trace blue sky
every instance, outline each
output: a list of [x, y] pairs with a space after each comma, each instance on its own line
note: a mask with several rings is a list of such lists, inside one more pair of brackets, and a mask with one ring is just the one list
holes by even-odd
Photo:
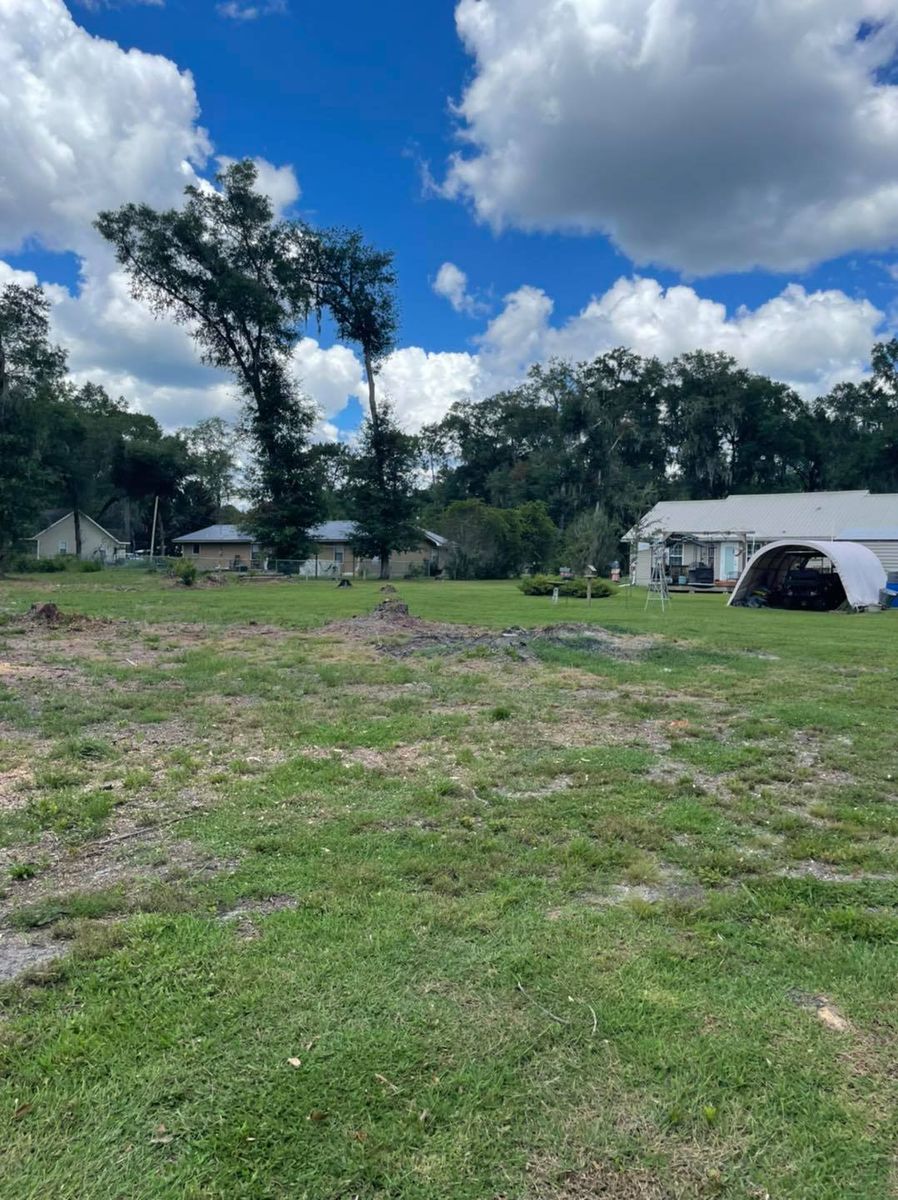
[[[872, 338], [889, 334], [895, 283], [891, 270], [898, 223], [891, 141], [898, 150], [898, 108], [887, 78], [894, 55], [898, 5], [887, 0], [816, 0], [799, 25], [787, 0], [727, 0], [723, 20], [685, 21], [708, 13], [698, 0], [683, 0], [679, 11], [644, 0], [428, 0], [344, 0], [338, 5], [201, 0], [150, 2], [3, 0], [0, 33], [21, 53], [22, 69], [56, 101], [59, 111], [31, 110], [11, 82], [13, 163], [0, 168], [0, 251], [8, 270], [54, 284], [58, 330], [76, 372], [99, 378], [170, 425], [234, 407], [225, 381], [195, 364], [180, 332], [151, 329], [126, 310], [121, 282], [89, 235], [87, 214], [124, 198], [174, 201], [183, 183], [174, 166], [190, 145], [194, 170], [209, 175], [216, 156], [253, 156], [294, 172], [301, 194], [290, 210], [316, 223], [359, 225], [373, 242], [395, 250], [400, 282], [402, 356], [385, 373], [385, 385], [412, 426], [437, 415], [453, 400], [514, 382], [532, 359], [554, 353], [582, 358], [624, 341], [665, 356], [704, 343], [795, 383], [806, 395], [863, 372]], [[312, 332], [298, 371], [330, 424], [345, 429], [357, 421], [351, 362]], [[433, 288], [445, 262], [465, 274], [455, 301]], [[197, 126], [207, 131], [209, 144], [199, 153]]]

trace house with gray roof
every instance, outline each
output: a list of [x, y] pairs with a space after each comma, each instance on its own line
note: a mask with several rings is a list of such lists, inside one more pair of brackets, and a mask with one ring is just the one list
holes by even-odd
[[631, 575], [635, 561], [635, 583], [646, 586], [650, 581], [653, 555], [662, 554], [672, 583], [685, 582], [700, 573], [708, 583], [732, 587], [751, 556], [764, 545], [782, 540], [849, 541], [864, 545], [877, 556], [886, 571], [898, 570], [898, 494], [873, 494], [866, 490], [740, 495], [712, 500], [658, 502], [623, 539], [631, 545]]
[[216, 524], [174, 539], [174, 544], [180, 547], [183, 557], [190, 559], [201, 570], [241, 570], [256, 565], [261, 565], [262, 549], [259, 543], [250, 535], [232, 524]]
[[[219, 524], [176, 538], [174, 543], [181, 548], [183, 556], [190, 559], [202, 570], [238, 570], [253, 566], [262, 566], [265, 558], [263, 547], [251, 536], [233, 525]], [[317, 577], [333, 577], [379, 574], [379, 562], [355, 555], [352, 545], [356, 527], [353, 521], [339, 520], [324, 522], [310, 531], [314, 544], [312, 554], [306, 561], [289, 564], [294, 573]], [[444, 565], [447, 540], [438, 534], [424, 530], [420, 545], [412, 550], [398, 552], [390, 558], [390, 573], [393, 578], [413, 574], [430, 574], [438, 572]]]
[[[354, 553], [352, 543], [356, 530], [355, 522], [345, 520], [323, 522], [310, 532], [315, 544], [314, 558], [308, 565], [314, 564], [313, 573], [317, 575], [378, 575], [380, 563], [375, 559], [367, 559]], [[390, 556], [389, 570], [391, 577], [397, 578], [415, 574], [436, 574], [444, 567], [448, 540], [433, 531], [422, 530], [421, 543], [413, 549], [397, 552]]]

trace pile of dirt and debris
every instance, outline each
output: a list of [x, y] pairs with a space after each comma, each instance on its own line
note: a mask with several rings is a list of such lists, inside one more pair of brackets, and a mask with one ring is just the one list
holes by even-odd
[[649, 636], [617, 634], [600, 627], [572, 623], [526, 629], [515, 627], [497, 631], [461, 625], [434, 623], [412, 616], [403, 602], [388, 596], [369, 614], [330, 624], [329, 630], [372, 641], [381, 652], [398, 658], [416, 654], [459, 654], [473, 652], [499, 654], [527, 662], [537, 661], [542, 648], [560, 648], [620, 659], [637, 659], [657, 645], [657, 639]]
[[51, 602], [34, 603], [18, 621], [26, 627], [44, 629], [78, 629], [96, 626], [109, 626], [115, 624], [111, 620], [89, 617], [83, 614], [62, 612], [56, 604]]
[[560, 648], [620, 659], [637, 659], [655, 644], [653, 638], [613, 634], [603, 628], [559, 625], [528, 630], [512, 627], [498, 633], [455, 626], [442, 627], [420, 632], [399, 643], [378, 646], [382, 651], [401, 657], [416, 653], [463, 653], [471, 651], [502, 654], [525, 662], [537, 661], [542, 648]]

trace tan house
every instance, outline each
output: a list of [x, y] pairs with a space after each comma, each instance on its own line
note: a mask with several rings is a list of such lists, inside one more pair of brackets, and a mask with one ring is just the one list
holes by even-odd
[[[105, 562], [111, 562], [122, 558], [127, 554], [128, 543], [114, 536], [83, 512], [79, 512], [81, 535], [81, 559]], [[29, 540], [34, 542], [36, 558], [47, 559], [63, 555], [76, 555], [75, 515], [73, 511], [54, 522]]]
[[[379, 576], [380, 566], [378, 559], [366, 559], [355, 554], [351, 544], [356, 525], [350, 521], [329, 521], [310, 530], [314, 544], [311, 556], [304, 561], [297, 560], [290, 563], [293, 573], [311, 577], [338, 578], [345, 576]], [[220, 524], [174, 539], [174, 543], [180, 547], [183, 557], [194, 562], [200, 570], [236, 570], [265, 565], [261, 545], [235, 526]], [[413, 550], [398, 552], [390, 558], [390, 575], [396, 578], [414, 574], [429, 574], [439, 571], [445, 564], [447, 540], [436, 533], [423, 531], [421, 544]], [[269, 560], [268, 565], [274, 569], [276, 560]]]
[[[380, 560], [366, 558], [356, 555], [351, 544], [357, 527], [353, 521], [328, 521], [309, 531], [315, 543], [314, 556], [303, 564], [302, 574], [335, 577], [344, 575], [361, 576], [380, 575]], [[389, 560], [390, 577], [399, 578], [414, 574], [431, 574], [440, 571], [445, 564], [448, 541], [440, 535], [424, 530], [420, 545], [413, 549], [394, 553]]]
[[183, 557], [193, 562], [201, 570], [240, 570], [261, 564], [261, 546], [250, 535], [229, 524], [216, 524], [190, 534], [174, 539], [174, 544], [181, 547]]

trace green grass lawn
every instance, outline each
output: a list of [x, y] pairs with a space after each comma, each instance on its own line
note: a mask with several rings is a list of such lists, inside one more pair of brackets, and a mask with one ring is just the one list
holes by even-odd
[[[882, 1200], [898, 1194], [895, 1160], [898, 1030], [898, 752], [898, 620], [893, 613], [846, 616], [727, 609], [722, 597], [677, 597], [664, 615], [627, 590], [594, 604], [523, 597], [510, 583], [397, 583], [415, 617], [497, 630], [586, 621], [618, 634], [612, 653], [598, 653], [589, 638], [534, 637], [524, 658], [483, 649], [401, 654], [402, 631], [347, 624], [381, 600], [378, 584], [237, 584], [188, 590], [135, 570], [0, 582], [0, 941], [31, 965], [0, 989], [0, 1197], [340, 1200], [659, 1200], [713, 1197], [756, 1200]], [[45, 631], [20, 618], [39, 599], [91, 619]]]

